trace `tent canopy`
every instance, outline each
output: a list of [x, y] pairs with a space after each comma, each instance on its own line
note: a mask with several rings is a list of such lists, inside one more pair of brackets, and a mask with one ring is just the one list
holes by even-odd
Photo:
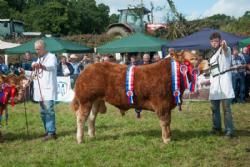
[[8, 48], [12, 48], [20, 45], [21, 44], [7, 42], [0, 40], [0, 50], [7, 49]]
[[[43, 36], [42, 41], [43, 39], [46, 45], [46, 50], [47, 50], [54, 53], [88, 53], [93, 52], [93, 49], [89, 48], [86, 46], [76, 43], [77, 42], [68, 41], [53, 37], [44, 37]], [[30, 53], [35, 53], [34, 44], [37, 39], [34, 39], [30, 41], [19, 46], [13, 48], [7, 49], [4, 51], [8, 54], [23, 54], [28, 51], [32, 52]]]
[[173, 41], [166, 44], [165, 47], [171, 48], [175, 48], [176, 50], [187, 49], [194, 49], [205, 50], [210, 48], [210, 43], [209, 39], [210, 35], [214, 32], [219, 32], [224, 40], [226, 40], [228, 45], [231, 46], [237, 45], [240, 40], [244, 39], [244, 37], [237, 36], [230, 33], [225, 32], [218, 30], [209, 28], [205, 28], [201, 30], [190, 35]]
[[239, 46], [242, 48], [247, 46], [250, 45], [250, 38], [245, 38], [247, 39], [244, 39], [239, 42]]
[[167, 40], [164, 40], [150, 36], [146, 35], [142, 33], [135, 33], [131, 35], [120, 39], [109, 42], [101, 46], [97, 47], [97, 52], [100, 53], [104, 54], [105, 53], [123, 53], [128, 52], [126, 53], [135, 52], [143, 52], [160, 51], [163, 45], [166, 44]]

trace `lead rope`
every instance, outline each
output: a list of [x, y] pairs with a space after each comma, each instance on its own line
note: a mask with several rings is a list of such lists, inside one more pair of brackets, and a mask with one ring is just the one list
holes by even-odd
[[26, 131], [28, 136], [29, 136], [29, 132], [28, 119], [27, 114], [26, 101], [26, 90], [25, 88], [24, 95], [24, 109], [25, 113], [26, 127]]
[[[36, 78], [38, 82], [39, 90], [41, 98], [42, 105], [44, 105], [44, 102], [42, 94], [41, 89], [39, 78], [39, 74], [42, 74], [43, 72], [43, 71], [42, 69], [40, 73], [39, 70], [35, 69], [35, 72], [34, 76], [33, 78], [33, 73], [34, 71], [32, 71], [29, 79], [29, 83], [27, 84], [31, 85], [30, 84], [35, 77], [36, 77]], [[24, 109], [25, 113], [26, 127], [27, 134], [29, 137], [29, 132], [28, 119], [27, 114], [26, 99], [27, 101], [26, 96], [27, 91], [25, 88], [24, 101]]]
[[40, 73], [39, 73], [39, 70], [35, 70], [36, 75], [35, 73], [35, 75], [38, 82], [39, 89], [41, 100], [41, 104], [44, 105], [44, 99], [41, 91], [41, 87], [39, 79], [39, 77], [40, 79], [39, 74], [43, 74], [42, 73], [43, 71], [42, 69]]

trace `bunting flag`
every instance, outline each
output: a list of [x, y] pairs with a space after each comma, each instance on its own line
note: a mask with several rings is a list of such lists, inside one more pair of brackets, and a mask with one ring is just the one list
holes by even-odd
[[128, 66], [126, 74], [126, 94], [128, 98], [128, 103], [130, 104], [134, 104], [134, 72], [135, 66], [133, 65], [129, 66]]
[[175, 99], [176, 104], [179, 105], [181, 104], [180, 95], [180, 63], [172, 59], [171, 61], [171, 65], [172, 79], [172, 92]]

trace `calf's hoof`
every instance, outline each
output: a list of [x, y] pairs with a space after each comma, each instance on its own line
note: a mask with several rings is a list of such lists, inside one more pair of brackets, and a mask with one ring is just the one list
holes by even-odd
[[92, 131], [88, 131], [88, 135], [90, 138], [94, 138], [95, 136], [95, 135]]
[[79, 144], [83, 143], [83, 141], [81, 137], [77, 137], [77, 143]]
[[163, 139], [163, 143], [166, 144], [170, 143], [171, 139], [172, 138], [166, 138], [168, 139]]

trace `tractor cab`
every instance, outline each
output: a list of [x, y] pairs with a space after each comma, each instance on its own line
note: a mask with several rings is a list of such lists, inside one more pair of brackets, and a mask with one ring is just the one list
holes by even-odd
[[119, 22], [114, 24], [112, 24], [108, 27], [108, 31], [107, 34], [111, 35], [115, 35], [126, 36], [130, 33], [135, 32], [145, 32], [145, 30], [146, 24], [151, 23], [151, 18], [152, 16], [150, 15], [151, 11], [144, 7], [139, 7], [141, 8], [134, 8], [122, 9], [118, 10], [120, 14], [119, 17]]
[[128, 9], [117, 10], [120, 12], [119, 23], [127, 24], [128, 25], [136, 32], [143, 32], [145, 29], [145, 24], [150, 22], [150, 16], [149, 14], [151, 13], [148, 9], [144, 8], [131, 8], [133, 9], [128, 8]]

